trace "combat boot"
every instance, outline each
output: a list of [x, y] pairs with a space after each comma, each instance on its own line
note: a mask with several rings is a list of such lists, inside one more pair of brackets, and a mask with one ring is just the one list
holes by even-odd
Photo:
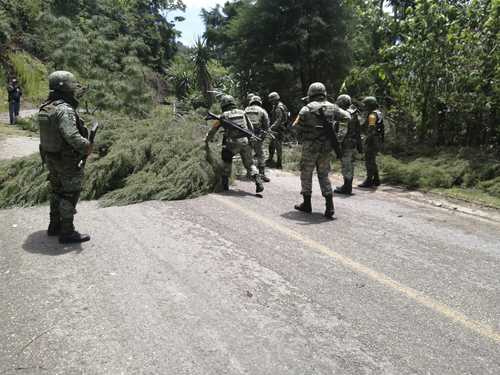
[[259, 167], [259, 171], [261, 178], [263, 182], [268, 182], [272, 181], [265, 175], [265, 167]]
[[333, 195], [328, 195], [326, 196], [325, 197], [325, 204], [326, 208], [324, 216], [329, 219], [333, 219], [333, 217], [335, 213], [333, 199]]
[[264, 191], [264, 186], [260, 175], [258, 174], [254, 176], [255, 183], [256, 187], [256, 193], [260, 193]]
[[340, 187], [335, 189], [334, 192], [337, 194], [348, 195], [352, 195], [352, 183], [353, 179], [350, 179], [344, 178], [344, 182], [343, 186]]
[[222, 185], [223, 191], [229, 191], [229, 177], [225, 176], [222, 176], [221, 181], [222, 179]]
[[61, 224], [59, 220], [56, 221], [51, 219], [47, 231], [47, 235], [50, 236], [57, 236], [60, 234], [61, 228]]
[[277, 160], [276, 169], [278, 169], [282, 170], [283, 168], [282, 163], [282, 159], [280, 158]]
[[376, 172], [373, 179], [373, 186], [377, 186], [376, 187], [380, 186], [380, 181], [379, 174], [380, 173]]
[[59, 237], [59, 242], [63, 244], [80, 243], [90, 241], [90, 236], [86, 234], [81, 234], [74, 229], [73, 220], [62, 220], [61, 223], [61, 229]]
[[363, 188], [370, 188], [374, 186], [373, 181], [373, 177], [367, 177], [362, 183], [358, 185], [358, 187]]
[[299, 211], [307, 213], [311, 213], [312, 211], [311, 199], [311, 195], [303, 194], [303, 202], [299, 205], [295, 205], [294, 208]]

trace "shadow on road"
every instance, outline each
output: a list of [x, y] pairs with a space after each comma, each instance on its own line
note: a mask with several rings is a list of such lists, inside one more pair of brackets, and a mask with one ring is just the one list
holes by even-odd
[[65, 245], [59, 243], [57, 237], [51, 237], [47, 236], [46, 231], [44, 230], [35, 232], [29, 235], [25, 241], [22, 246], [24, 250], [31, 253], [52, 256], [57, 256], [67, 254], [73, 252], [80, 253], [83, 249], [81, 244], [77, 244]]
[[333, 222], [325, 218], [322, 213], [316, 212], [309, 214], [301, 212], [294, 210], [295, 211], [290, 211], [281, 215], [283, 218], [299, 222], [302, 225], [306, 225], [325, 224]]
[[241, 190], [237, 189], [239, 190], [231, 190], [224, 192], [217, 193], [220, 195], [226, 196], [243, 197], [248, 196], [255, 197], [256, 195], [256, 194]]

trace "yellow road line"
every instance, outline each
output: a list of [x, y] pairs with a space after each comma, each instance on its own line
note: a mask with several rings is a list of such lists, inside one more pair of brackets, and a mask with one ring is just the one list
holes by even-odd
[[222, 196], [212, 195], [214, 199], [227, 206], [238, 211], [270, 228], [304, 244], [314, 250], [335, 259], [339, 263], [355, 272], [363, 275], [399, 293], [421, 305], [426, 307], [454, 322], [480, 335], [496, 342], [500, 344], [500, 333], [495, 331], [493, 328], [480, 322], [474, 320], [444, 304], [422, 293], [417, 290], [402, 284], [382, 273], [374, 270], [348, 257], [334, 251], [322, 244], [255, 212], [247, 209]]

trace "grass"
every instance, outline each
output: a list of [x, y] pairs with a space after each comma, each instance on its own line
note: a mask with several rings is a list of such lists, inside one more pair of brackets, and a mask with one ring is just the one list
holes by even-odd
[[[86, 175], [82, 195], [82, 199], [100, 199], [103, 206], [116, 205], [123, 205], [150, 200], [177, 200], [197, 197], [217, 189], [217, 177], [220, 172], [220, 161], [215, 151], [207, 156], [204, 148], [203, 139], [206, 129], [200, 126], [203, 120], [196, 115], [183, 119], [173, 116], [169, 111], [163, 110], [155, 113], [150, 119], [135, 120], [122, 116], [110, 115], [99, 118], [104, 128], [98, 135], [94, 154], [87, 165]], [[29, 206], [46, 202], [48, 195], [48, 186], [46, 182], [46, 170], [42, 168], [39, 158], [31, 157], [13, 161], [0, 163], [0, 208], [19, 206]]]
[[[439, 152], [431, 156], [425, 155], [398, 158], [387, 155], [379, 155], [379, 164], [382, 180], [385, 183], [423, 191], [435, 193], [452, 198], [480, 204], [500, 209], [500, 161], [488, 154], [477, 150], [465, 149], [448, 149]], [[285, 169], [292, 171], [300, 171], [300, 147], [285, 148], [284, 165]], [[357, 160], [355, 171], [356, 177], [364, 177], [366, 172], [363, 160]], [[339, 161], [335, 160], [332, 166], [334, 173], [340, 173], [341, 169]]]
[[8, 57], [14, 69], [23, 91], [24, 98], [35, 104], [40, 103], [46, 98], [48, 91], [48, 83], [47, 78], [48, 74], [47, 69], [44, 64], [30, 55], [24, 52], [12, 52]]

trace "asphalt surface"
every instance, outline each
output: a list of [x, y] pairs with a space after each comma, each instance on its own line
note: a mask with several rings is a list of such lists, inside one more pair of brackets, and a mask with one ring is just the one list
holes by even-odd
[[281, 173], [266, 188], [263, 199], [252, 196], [253, 184], [239, 181], [230, 194], [216, 194], [189, 201], [151, 202], [125, 207], [101, 208], [94, 201], [81, 204], [76, 225], [93, 235], [92, 241], [83, 245], [62, 247], [56, 240], [46, 237], [47, 207], [0, 211], [0, 374], [432, 374], [500, 374], [500, 222], [437, 207], [410, 199], [399, 191], [359, 191], [349, 199], [336, 198], [337, 220], [328, 222], [322, 218], [323, 202], [319, 194], [313, 197], [315, 214], [305, 215], [291, 209], [298, 200], [298, 177]]

